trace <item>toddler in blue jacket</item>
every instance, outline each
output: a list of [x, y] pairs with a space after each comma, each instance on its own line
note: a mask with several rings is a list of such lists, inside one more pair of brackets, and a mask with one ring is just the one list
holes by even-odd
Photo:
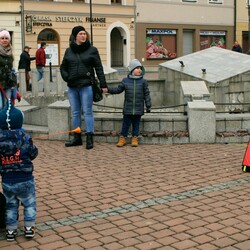
[[32, 160], [36, 158], [38, 154], [38, 150], [31, 138], [22, 128], [23, 122], [23, 113], [13, 105], [13, 104], [9, 98], [6, 106], [0, 113], [0, 171], [2, 178], [2, 187], [3, 193], [6, 199], [6, 214], [5, 218], [6, 228], [6, 237], [8, 241], [13, 241], [17, 234], [19, 204], [22, 203], [24, 210], [24, 233], [26, 238], [30, 238], [34, 237], [35, 231], [36, 209], [36, 200], [35, 185], [33, 173], [33, 165]]

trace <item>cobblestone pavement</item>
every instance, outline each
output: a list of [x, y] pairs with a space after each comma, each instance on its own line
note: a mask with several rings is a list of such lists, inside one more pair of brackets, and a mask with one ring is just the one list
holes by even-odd
[[35, 238], [30, 240], [25, 239], [22, 232], [23, 220], [22, 208], [20, 209], [19, 226], [19, 233], [15, 242], [7, 242], [4, 238], [4, 234], [0, 233], [0, 250], [9, 249], [13, 250], [30, 249], [49, 250], [56, 249], [71, 250], [86, 249], [97, 250], [116, 249], [139, 250], [155, 249], [178, 250], [212, 250], [216, 249], [239, 250], [245, 250], [250, 249], [250, 174], [241, 172], [241, 166], [246, 144], [210, 144], [200, 145], [196, 144], [174, 145], [141, 145], [137, 148], [133, 148], [129, 144], [122, 148], [117, 148], [114, 144], [102, 143], [95, 143], [94, 149], [86, 150], [84, 146], [68, 148], [64, 148], [64, 142], [56, 141], [36, 140], [35, 142], [39, 149], [39, 157], [34, 161], [37, 195], [37, 230]]

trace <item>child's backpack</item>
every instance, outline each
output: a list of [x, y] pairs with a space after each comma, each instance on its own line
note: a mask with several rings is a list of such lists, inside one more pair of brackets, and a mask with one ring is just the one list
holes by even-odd
[[245, 172], [250, 172], [250, 141], [249, 139], [247, 146], [243, 159], [242, 166], [242, 171]]
[[0, 228], [5, 228], [5, 219], [6, 203], [6, 199], [4, 195], [0, 192]]

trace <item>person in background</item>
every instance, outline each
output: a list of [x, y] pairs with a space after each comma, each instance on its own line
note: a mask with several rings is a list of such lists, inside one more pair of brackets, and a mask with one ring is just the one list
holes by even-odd
[[30, 81], [30, 77], [29, 73], [31, 70], [30, 66], [31, 62], [31, 61], [36, 59], [36, 57], [31, 57], [29, 53], [31, 48], [30, 46], [26, 45], [24, 48], [23, 52], [21, 53], [19, 62], [18, 69], [25, 69], [25, 73], [26, 87], [26, 91], [30, 91], [31, 89]]
[[239, 41], [235, 41], [233, 47], [232, 46], [232, 51], [238, 52], [241, 53], [243, 52], [241, 47], [239, 43], [237, 42]]
[[7, 241], [14, 241], [17, 234], [18, 218], [18, 213], [19, 205], [22, 204], [24, 209], [23, 211], [24, 221], [24, 234], [26, 238], [33, 238], [35, 234], [36, 206], [36, 200], [35, 185], [33, 173], [33, 169], [34, 167], [32, 161], [38, 156], [38, 148], [34, 145], [30, 136], [26, 133], [22, 127], [24, 118], [22, 112], [13, 105], [10, 99], [8, 99], [7, 104], [4, 109], [0, 113], [0, 173], [2, 177], [2, 187], [3, 193], [6, 199], [6, 214], [5, 218], [6, 228], [6, 235]]
[[13, 68], [13, 62], [14, 58], [12, 53], [11, 38], [10, 33], [6, 30], [1, 28], [0, 33], [0, 110], [2, 110], [6, 104], [8, 98], [11, 98], [12, 93], [12, 89], [16, 87], [16, 83], [13, 82], [9, 80], [9, 75]]
[[125, 91], [125, 94], [123, 110], [123, 116], [122, 127], [119, 140], [116, 146], [118, 147], [122, 147], [126, 145], [127, 138], [129, 129], [132, 123], [132, 131], [131, 146], [136, 147], [138, 146], [138, 138], [140, 131], [140, 124], [141, 118], [144, 113], [144, 101], [146, 105], [146, 111], [148, 114], [151, 110], [151, 102], [150, 93], [147, 82], [142, 76], [146, 73], [144, 68], [138, 59], [134, 59], [129, 63], [129, 68], [130, 72], [127, 77], [123, 78], [121, 84], [116, 87], [112, 88], [102, 89], [104, 93], [118, 94]]
[[39, 81], [43, 78], [44, 72], [44, 68], [46, 64], [46, 55], [45, 50], [46, 46], [46, 42], [41, 42], [41, 46], [40, 47], [36, 52], [36, 68], [38, 73], [38, 77], [37, 80]]
[[[82, 121], [81, 114], [83, 113], [86, 131], [86, 149], [92, 149], [94, 146], [93, 139], [94, 129], [93, 98], [92, 83], [95, 78], [95, 72], [99, 80], [101, 88], [106, 88], [107, 86], [102, 64], [100, 56], [97, 48], [91, 45], [89, 35], [83, 26], [76, 26], [72, 29], [71, 38], [72, 40], [69, 47], [65, 52], [60, 69], [63, 80], [67, 82], [68, 90], [68, 97], [71, 108], [73, 129], [75, 129], [82, 126]], [[82, 145], [81, 133], [74, 133], [74, 137], [72, 140], [65, 143], [65, 147], [77, 146]]]

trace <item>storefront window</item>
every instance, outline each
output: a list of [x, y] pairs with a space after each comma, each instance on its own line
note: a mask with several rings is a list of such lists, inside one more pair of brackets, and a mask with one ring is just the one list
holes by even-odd
[[158, 59], [156, 60], [162, 59], [166, 60], [167, 59], [171, 59], [176, 58], [176, 30], [160, 29], [146, 29], [146, 59], [151, 60]]
[[121, 0], [111, 0], [111, 4], [121, 4]]
[[38, 41], [58, 41], [57, 34], [51, 29], [45, 29], [39, 33], [38, 37]]
[[37, 43], [38, 48], [39, 48], [42, 41], [45, 41], [46, 43], [46, 47], [45, 51], [46, 55], [46, 66], [49, 66], [50, 64], [53, 66], [58, 66], [59, 64], [59, 39], [57, 33], [52, 29], [43, 29], [39, 34], [37, 40], [38, 45]]
[[215, 46], [217, 47], [226, 48], [226, 32], [224, 31], [201, 31], [200, 34], [200, 50], [202, 50], [211, 47]]

